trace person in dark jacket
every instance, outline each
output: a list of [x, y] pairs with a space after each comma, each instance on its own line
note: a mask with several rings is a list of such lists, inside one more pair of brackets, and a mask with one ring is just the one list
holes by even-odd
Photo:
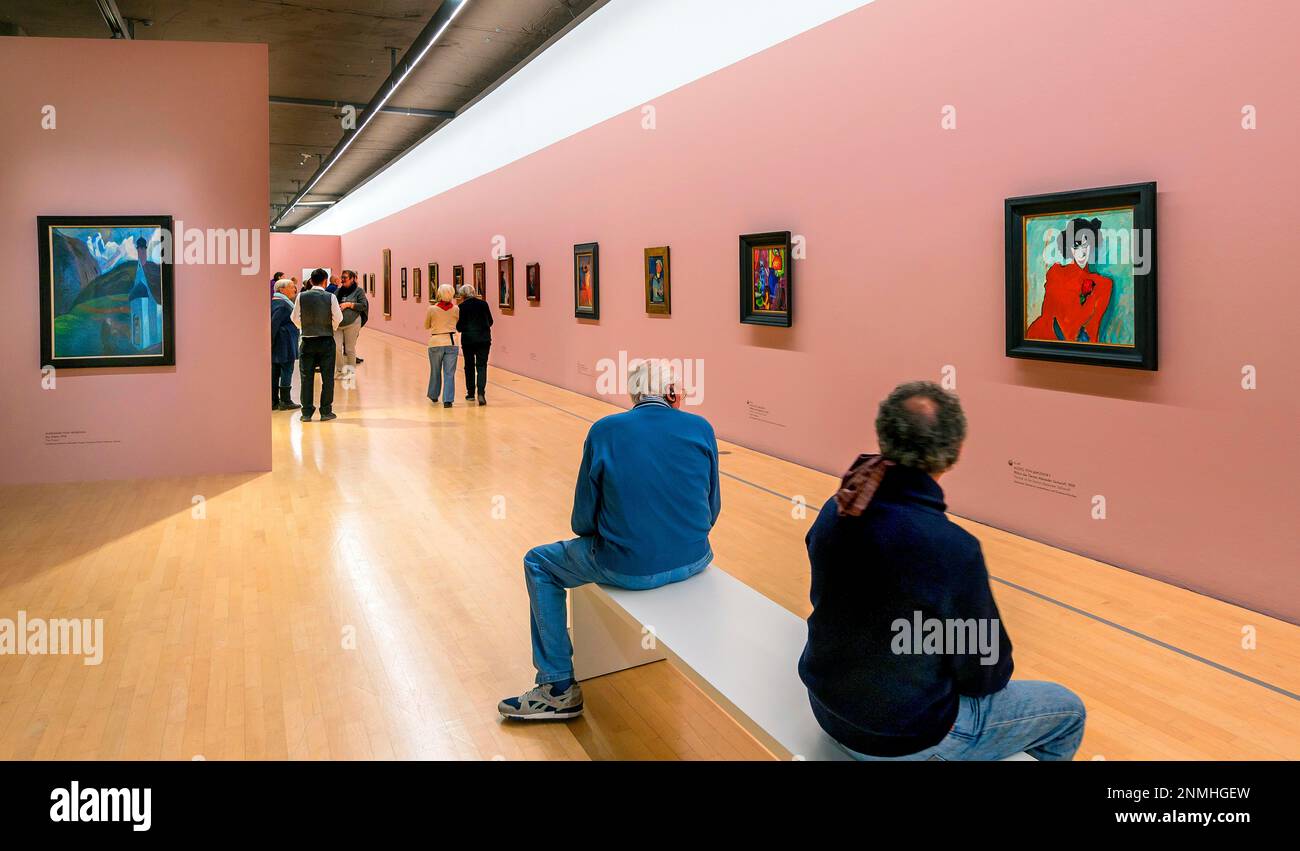
[[900, 384], [880, 405], [876, 424], [880, 455], [861, 455], [844, 476], [841, 488], [824, 506], [806, 538], [812, 574], [808, 640], [798, 666], [816, 718], [825, 731], [856, 759], [997, 760], [1025, 751], [1041, 760], [1070, 760], [1081, 743], [1087, 712], [1077, 695], [1056, 683], [1012, 680], [1012, 647], [993, 597], [979, 541], [947, 518], [939, 478], [957, 462], [967, 424], [957, 397], [930, 381]]
[[493, 318], [488, 303], [478, 295], [473, 286], [467, 284], [461, 287], [460, 294], [462, 298], [457, 328], [461, 336], [466, 386], [466, 401], [474, 401], [476, 386], [478, 405], [486, 405], [485, 393], [488, 356], [491, 343], [491, 329]]
[[271, 378], [272, 410], [294, 410], [301, 407], [291, 399], [291, 383], [299, 346], [299, 330], [291, 318], [298, 288], [296, 280], [282, 276], [276, 280], [276, 290], [271, 299]]

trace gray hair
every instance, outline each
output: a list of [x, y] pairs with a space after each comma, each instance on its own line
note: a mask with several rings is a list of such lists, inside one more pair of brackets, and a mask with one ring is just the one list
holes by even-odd
[[634, 404], [639, 403], [644, 396], [664, 397], [670, 389], [677, 388], [678, 380], [676, 368], [670, 361], [662, 359], [635, 360], [629, 368], [627, 384], [629, 395]]
[[880, 404], [875, 426], [882, 456], [902, 466], [911, 467], [932, 474], [944, 472], [957, 462], [966, 433], [966, 419], [957, 396], [945, 390], [936, 383], [927, 381], [914, 381], [898, 385]]
[[467, 299], [477, 296], [477, 292], [472, 284], [465, 284], [460, 287], [459, 293], [462, 297]]
[[276, 280], [275, 285], [276, 292], [287, 290], [288, 288], [297, 286], [297, 281], [290, 277], [285, 276]]
[[442, 284], [437, 288], [436, 295], [437, 299], [442, 302], [450, 302], [454, 298], [455, 290], [451, 284]]

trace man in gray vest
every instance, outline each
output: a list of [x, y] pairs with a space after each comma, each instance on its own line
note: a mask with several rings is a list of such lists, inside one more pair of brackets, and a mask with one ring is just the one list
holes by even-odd
[[301, 328], [300, 354], [299, 358], [302, 389], [302, 405], [301, 418], [303, 422], [309, 421], [314, 411], [314, 374], [319, 369], [321, 376], [320, 421], [334, 420], [337, 415], [332, 412], [336, 350], [334, 332], [342, 322], [342, 312], [335, 295], [324, 288], [329, 275], [322, 269], [315, 269], [310, 276], [311, 288], [299, 293], [290, 318]]

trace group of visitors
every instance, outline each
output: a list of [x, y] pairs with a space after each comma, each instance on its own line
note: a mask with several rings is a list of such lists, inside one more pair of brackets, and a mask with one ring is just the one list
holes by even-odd
[[[880, 405], [875, 425], [880, 453], [858, 456], [820, 512], [805, 539], [811, 570], [812, 615], [798, 668], [816, 721], [850, 756], [863, 760], [999, 760], [1023, 751], [1041, 760], [1071, 760], [1081, 741], [1087, 712], [1077, 695], [1056, 683], [1012, 680], [1012, 645], [1002, 624], [978, 540], [947, 518], [940, 479], [959, 459], [967, 422], [957, 397], [932, 382], [900, 384]], [[565, 590], [594, 582], [639, 591], [684, 580], [704, 570], [713, 558], [708, 536], [721, 511], [718, 452], [713, 429], [703, 417], [679, 410], [683, 390], [665, 362], [641, 361], [628, 374], [632, 409], [600, 419], [591, 426], [584, 445], [572, 510], [573, 539], [533, 548], [523, 558], [524, 579], [531, 602], [531, 638], [537, 686], [497, 704], [502, 717], [527, 720], [575, 718], [584, 712], [581, 686], [574, 679]], [[980, 632], [981, 641], [899, 641], [899, 624], [923, 621]]]
[[[308, 422], [316, 412], [315, 374], [321, 375], [320, 422], [337, 419], [333, 411], [334, 382], [351, 374], [362, 360], [355, 351], [360, 332], [368, 320], [369, 307], [368, 300], [355, 272], [344, 269], [340, 284], [323, 269], [314, 269], [300, 292], [297, 279], [279, 272], [272, 278], [271, 320], [272, 410], [301, 410], [301, 421]], [[295, 362], [299, 364], [302, 398], [301, 405], [292, 400], [291, 385]]]
[[428, 306], [423, 326], [429, 331], [428, 350], [430, 369], [427, 396], [436, 405], [440, 399], [444, 408], [452, 408], [455, 395], [455, 373], [458, 353], [463, 351], [467, 401], [476, 401], [481, 406], [486, 405], [487, 364], [491, 341], [492, 314], [487, 302], [471, 284], [463, 285], [458, 293], [450, 284], [442, 284], [436, 291], [436, 301]]

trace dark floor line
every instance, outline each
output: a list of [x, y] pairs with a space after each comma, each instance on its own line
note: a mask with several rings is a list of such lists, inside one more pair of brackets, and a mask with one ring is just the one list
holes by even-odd
[[[1161, 640], [1054, 598], [1050, 596], [990, 574], [990, 578], [1002, 584], [1140, 639], [1189, 659], [1199, 662], [1217, 670], [1299, 702], [1300, 695], [1278, 686]], [[504, 388], [518, 395], [590, 423], [595, 421], [560, 406], [510, 388]], [[730, 473], [720, 471], [722, 475], [761, 491], [778, 497], [789, 502], [793, 498], [779, 492]]]

